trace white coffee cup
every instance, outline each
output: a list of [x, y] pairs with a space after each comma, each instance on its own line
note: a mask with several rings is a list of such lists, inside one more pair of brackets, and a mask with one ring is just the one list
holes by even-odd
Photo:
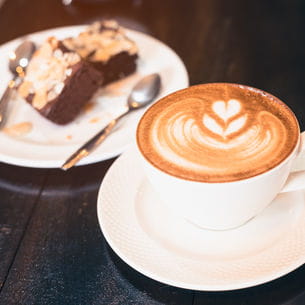
[[186, 219], [190, 222], [200, 227], [215, 230], [223, 230], [238, 227], [257, 215], [271, 203], [278, 193], [293, 191], [300, 189], [305, 188], [305, 171], [298, 171], [305, 168], [305, 133], [301, 133], [299, 143], [291, 154], [282, 162], [277, 166], [270, 170], [254, 177], [232, 182], [210, 183], [185, 180], [168, 174], [155, 167], [144, 157], [139, 149], [137, 149], [140, 161], [144, 169], [146, 175], [153, 187], [165, 204], [169, 206], [174, 213]]
[[141, 151], [138, 142], [137, 149], [139, 159], [143, 166], [144, 171], [147, 177], [154, 189], [159, 195], [162, 201], [177, 215], [200, 227], [215, 230], [224, 230], [237, 227], [245, 223], [265, 209], [280, 192], [284, 192], [293, 191], [298, 189], [305, 188], [305, 171], [300, 171], [305, 169], [305, 132], [300, 134], [297, 143], [291, 153], [279, 164], [271, 169], [252, 177], [230, 182], [221, 182], [217, 183], [201, 182], [184, 179], [167, 173], [161, 170], [148, 161]]

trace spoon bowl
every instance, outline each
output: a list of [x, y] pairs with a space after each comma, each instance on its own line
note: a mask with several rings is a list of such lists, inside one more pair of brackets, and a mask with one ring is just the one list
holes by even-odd
[[147, 105], [153, 101], [159, 92], [161, 87], [161, 79], [159, 75], [155, 73], [144, 77], [135, 85], [131, 91], [127, 100], [127, 110], [121, 114], [121, 115], [114, 119], [104, 128], [83, 145], [65, 161], [61, 168], [66, 170], [72, 167], [77, 163], [100, 145], [111, 131], [116, 124], [119, 120], [130, 112], [137, 109], [141, 108]]
[[143, 107], [147, 105], [155, 98], [159, 91], [161, 86], [161, 79], [159, 75], [160, 74], [155, 73], [147, 76], [140, 80], [133, 88], [128, 98], [127, 102], [129, 109], [130, 110], [137, 109]]
[[29, 61], [31, 58], [36, 48], [34, 43], [30, 41], [25, 41], [19, 45], [16, 49], [15, 51], [10, 54], [9, 67], [10, 71], [15, 75], [19, 75], [21, 70], [17, 68], [19, 67], [24, 71], [28, 65]]
[[11, 98], [16, 86], [24, 76], [25, 70], [36, 48], [34, 43], [30, 41], [25, 41], [19, 45], [15, 50], [15, 51], [10, 54], [9, 59], [9, 68], [13, 75], [13, 79], [9, 83], [5, 91], [0, 100], [0, 128], [4, 127], [7, 114], [7, 109], [8, 103]]

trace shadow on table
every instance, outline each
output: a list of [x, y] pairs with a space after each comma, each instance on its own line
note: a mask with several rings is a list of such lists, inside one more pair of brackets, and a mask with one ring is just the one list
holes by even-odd
[[0, 180], [0, 189], [3, 189], [17, 193], [29, 194], [30, 195], [38, 192], [42, 185], [45, 178], [47, 169], [36, 169], [24, 167], [9, 165], [4, 163], [0, 163], [0, 173], [1, 171]]
[[138, 304], [154, 304], [154, 300], [158, 305], [160, 301], [160, 303], [169, 305], [170, 304], [181, 304], [185, 305], [193, 303], [193, 293], [191, 290], [187, 290], [174, 287], [158, 282], [147, 277], [141, 274], [130, 267], [115, 254], [107, 243], [105, 247], [107, 257], [113, 264], [117, 273], [118, 280], [125, 286], [125, 288], [131, 291], [138, 296], [137, 298]]
[[31, 168], [0, 163], [0, 170], [1, 174], [0, 179], [0, 188], [13, 192], [26, 194], [30, 195], [37, 192], [41, 189], [44, 189], [44, 196], [59, 196], [68, 192], [66, 191], [77, 193], [96, 191], [100, 186], [102, 179], [115, 159], [111, 159], [101, 162], [85, 166], [80, 166], [73, 168], [66, 172], [60, 169], [36, 168]]
[[[174, 295], [179, 298], [182, 304], [189, 304], [198, 305], [202, 304], [207, 305], [281, 305], [301, 305], [305, 304], [305, 264], [293, 272], [281, 278], [265, 284], [250, 288], [232, 291], [206, 292], [195, 291], [177, 288], [157, 282], [139, 273], [130, 267], [117, 256], [107, 244], [107, 253], [117, 269], [123, 281], [143, 292], [148, 294], [153, 298], [168, 305], [171, 299], [170, 295]], [[193, 296], [193, 300], [188, 302], [180, 296], [188, 297]], [[165, 296], [162, 292], [166, 291]], [[181, 304], [179, 303], [172, 303], [175, 304]]]
[[285, 276], [271, 282], [250, 288], [227, 292], [197, 292], [194, 299], [194, 305], [206, 304], [209, 305], [245, 305], [243, 304], [252, 305], [301, 305], [305, 304], [305, 265], [304, 265], [295, 271]]

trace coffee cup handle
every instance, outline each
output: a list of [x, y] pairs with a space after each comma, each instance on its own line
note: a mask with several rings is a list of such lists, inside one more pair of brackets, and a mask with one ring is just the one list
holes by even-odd
[[301, 133], [300, 141], [300, 145], [298, 153], [294, 161], [293, 162], [291, 173], [288, 178], [284, 186], [281, 191], [281, 193], [284, 192], [297, 191], [295, 190], [305, 189], [305, 131]]

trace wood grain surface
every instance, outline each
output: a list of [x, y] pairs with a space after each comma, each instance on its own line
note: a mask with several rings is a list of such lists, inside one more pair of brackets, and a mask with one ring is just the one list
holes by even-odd
[[[280, 305], [305, 305], [305, 270], [304, 266], [278, 280], [252, 288], [228, 292], [198, 292], [175, 288], [152, 280], [142, 275], [124, 263], [108, 246], [98, 226], [96, 211], [97, 192], [105, 174], [112, 163], [113, 159], [105, 162], [74, 168], [67, 172], [56, 169], [31, 169], [0, 163], [0, 305], [35, 304], [89, 304], [126, 305], [130, 304], [233, 305]], [[89, 23], [102, 18], [114, 18], [127, 27], [148, 33], [166, 43], [178, 53], [187, 67], [191, 84], [220, 81], [235, 82], [257, 87], [278, 96], [292, 108], [300, 122], [301, 128], [305, 130], [305, 61], [304, 57], [305, 43], [305, 2], [301, 0], [266, 0], [249, 1], [193, 0], [184, 1], [180, 0], [75, 0], [67, 7], [59, 0], [6, 0], [0, 9], [0, 44], [20, 36], [40, 30], [61, 26]]]

